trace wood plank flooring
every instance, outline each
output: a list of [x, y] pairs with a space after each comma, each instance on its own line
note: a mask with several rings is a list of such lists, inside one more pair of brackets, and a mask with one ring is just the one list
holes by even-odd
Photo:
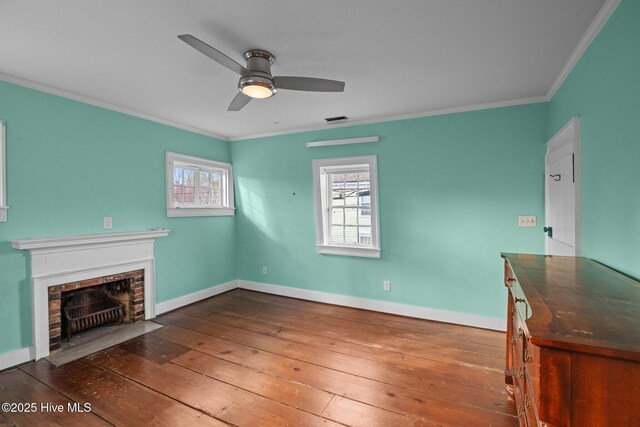
[[[504, 390], [504, 333], [316, 303], [238, 289], [158, 317], [163, 328], [57, 368], [43, 360], [0, 373], [0, 402], [37, 403], [36, 412], [0, 412], [0, 424], [31, 425], [79, 425], [172, 426], [176, 425], [297, 426], [517, 426], [516, 408]], [[74, 412], [68, 409], [74, 402], [91, 406], [90, 412]], [[41, 403], [64, 406], [61, 412], [41, 411]]]

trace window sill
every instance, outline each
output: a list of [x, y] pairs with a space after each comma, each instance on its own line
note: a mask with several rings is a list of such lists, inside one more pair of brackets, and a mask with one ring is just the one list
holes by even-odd
[[190, 217], [213, 216], [233, 216], [235, 213], [235, 208], [166, 208], [166, 217]]
[[372, 258], [381, 258], [381, 250], [377, 248], [358, 247], [350, 246], [322, 245], [317, 245], [317, 252], [323, 254], [327, 254], [347, 256], [363, 257]]

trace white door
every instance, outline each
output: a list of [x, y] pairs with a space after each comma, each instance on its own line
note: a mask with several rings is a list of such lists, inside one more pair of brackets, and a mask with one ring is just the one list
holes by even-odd
[[579, 167], [579, 119], [575, 117], [547, 143], [547, 153], [545, 159], [545, 212], [546, 254], [574, 256], [578, 255], [580, 239]]

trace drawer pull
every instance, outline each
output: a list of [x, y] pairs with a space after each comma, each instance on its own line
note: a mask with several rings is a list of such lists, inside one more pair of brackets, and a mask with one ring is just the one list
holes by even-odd
[[517, 279], [511, 277], [507, 279], [507, 281], [512, 282], [513, 282]]

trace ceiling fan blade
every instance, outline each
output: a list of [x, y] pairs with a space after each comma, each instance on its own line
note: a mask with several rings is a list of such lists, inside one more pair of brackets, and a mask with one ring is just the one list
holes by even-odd
[[178, 38], [205, 55], [234, 72], [241, 75], [246, 74], [247, 70], [241, 65], [221, 52], [189, 34], [178, 35]]
[[340, 81], [316, 78], [288, 76], [278, 76], [273, 78], [277, 89], [283, 89], [305, 91], [328, 92], [344, 92], [345, 83]]
[[252, 98], [243, 94], [242, 92], [238, 92], [238, 93], [234, 98], [228, 108], [228, 111], [238, 111], [240, 110], [250, 102]]

